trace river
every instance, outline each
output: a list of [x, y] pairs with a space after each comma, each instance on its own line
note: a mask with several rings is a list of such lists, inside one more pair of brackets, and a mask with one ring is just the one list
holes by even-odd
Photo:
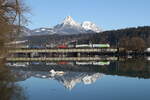
[[149, 100], [150, 98], [149, 91], [150, 93], [150, 64], [149, 58], [144, 59], [131, 59], [120, 61], [101, 61], [77, 62], [79, 61], [73, 62], [6, 62], [7, 67], [3, 70], [1, 70], [0, 76], [6, 77], [1, 81], [0, 93], [1, 92], [0, 96], [0, 100], [38, 100]]

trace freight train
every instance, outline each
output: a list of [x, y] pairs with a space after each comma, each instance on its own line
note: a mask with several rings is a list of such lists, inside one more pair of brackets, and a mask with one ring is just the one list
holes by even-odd
[[58, 45], [57, 48], [109, 48], [111, 46], [108, 44], [78, 44], [74, 45]]
[[41, 46], [37, 45], [31, 46], [26, 45], [28, 46], [23, 46], [20, 48], [25, 48], [38, 49], [51, 48], [59, 48], [57, 49], [61, 48], [59, 49], [72, 48], [108, 48], [111, 46], [108, 44], [67, 44], [69, 45], [64, 44], [62, 45], [56, 45], [58, 46], [51, 45]]

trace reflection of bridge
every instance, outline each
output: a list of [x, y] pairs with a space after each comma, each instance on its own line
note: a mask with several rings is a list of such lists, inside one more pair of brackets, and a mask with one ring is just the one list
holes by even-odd
[[36, 58], [23, 58], [17, 57], [13, 57], [11, 58], [7, 58], [8, 61], [93, 61], [106, 60], [110, 61], [113, 60], [117, 60], [117, 57], [110, 57], [106, 58], [94, 57], [65, 57], [61, 58], [59, 57], [51, 58], [53, 57], [49, 58], [43, 58], [45, 57]]
[[13, 55], [11, 57], [6, 60], [11, 61], [87, 61], [104, 60], [117, 60], [117, 58], [115, 57], [100, 57], [100, 55], [105, 54], [112, 54], [117, 52], [117, 49], [113, 48], [70, 48], [60, 49], [55, 48], [51, 49], [16, 49], [8, 51]]
[[[11, 66], [9, 64], [5, 65], [7, 66], [11, 69], [15, 70], [19, 70], [20, 73], [21, 69], [23, 71], [35, 71], [48, 72], [53, 69], [56, 71], [65, 71], [81, 72], [104, 73], [110, 75], [116, 75], [123, 76], [143, 78], [150, 78], [150, 63], [149, 61], [141, 60], [142, 59], [137, 60], [133, 60], [129, 59], [131, 60], [121, 61], [114, 61], [112, 62], [108, 65], [101, 66], [97, 65], [79, 65], [75, 62], [69, 62], [66, 64], [61, 63], [57, 62], [10, 62], [11, 63], [14, 65], [14, 64], [12, 63], [16, 63], [15, 65], [18, 63], [18, 64], [20, 64], [16, 66]], [[27, 64], [24, 66], [19, 66], [22, 63]], [[88, 61], [87, 63], [89, 63]]]

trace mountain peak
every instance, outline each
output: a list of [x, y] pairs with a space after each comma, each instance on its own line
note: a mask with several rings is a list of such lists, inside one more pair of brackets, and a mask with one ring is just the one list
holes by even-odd
[[68, 16], [64, 19], [63, 24], [67, 25], [65, 24], [70, 25], [79, 25], [76, 21], [75, 22], [71, 16]]
[[97, 25], [89, 21], [86, 21], [81, 24], [75, 21], [74, 20], [71, 16], [67, 16], [63, 21], [62, 23], [58, 24], [52, 28], [42, 28], [36, 29], [32, 31], [32, 34], [68, 34], [66, 35], [71, 34], [69, 35], [73, 34], [77, 34], [81, 33], [79, 34], [83, 33], [96, 32], [98, 33], [102, 31], [99, 27], [95, 26]]
[[71, 16], [67, 16], [64, 21], [73, 21], [73, 18]]
[[95, 32], [97, 32], [97, 33], [102, 31], [97, 25], [89, 21], [85, 21], [82, 23], [82, 27], [86, 30], [91, 30]]

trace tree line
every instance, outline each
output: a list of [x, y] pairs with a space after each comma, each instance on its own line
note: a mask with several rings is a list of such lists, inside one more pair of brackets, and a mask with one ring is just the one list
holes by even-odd
[[80, 40], [83, 41], [92, 41], [94, 43], [108, 43], [113, 47], [118, 47], [116, 46], [124, 48], [127, 50], [140, 51], [146, 50], [145, 49], [149, 47], [150, 47], [150, 26], [142, 26], [144, 27], [130, 28], [116, 30], [106, 31], [99, 33], [93, 34], [90, 38], [85, 40]]
[[28, 10], [26, 6], [24, 4], [22, 0], [0, 0], [0, 56], [4, 56], [5, 53], [6, 55], [6, 49], [5, 44], [9, 42], [14, 40], [19, 33], [21, 25], [25, 22], [26, 22], [26, 20], [24, 16], [24, 12], [26, 12]]

